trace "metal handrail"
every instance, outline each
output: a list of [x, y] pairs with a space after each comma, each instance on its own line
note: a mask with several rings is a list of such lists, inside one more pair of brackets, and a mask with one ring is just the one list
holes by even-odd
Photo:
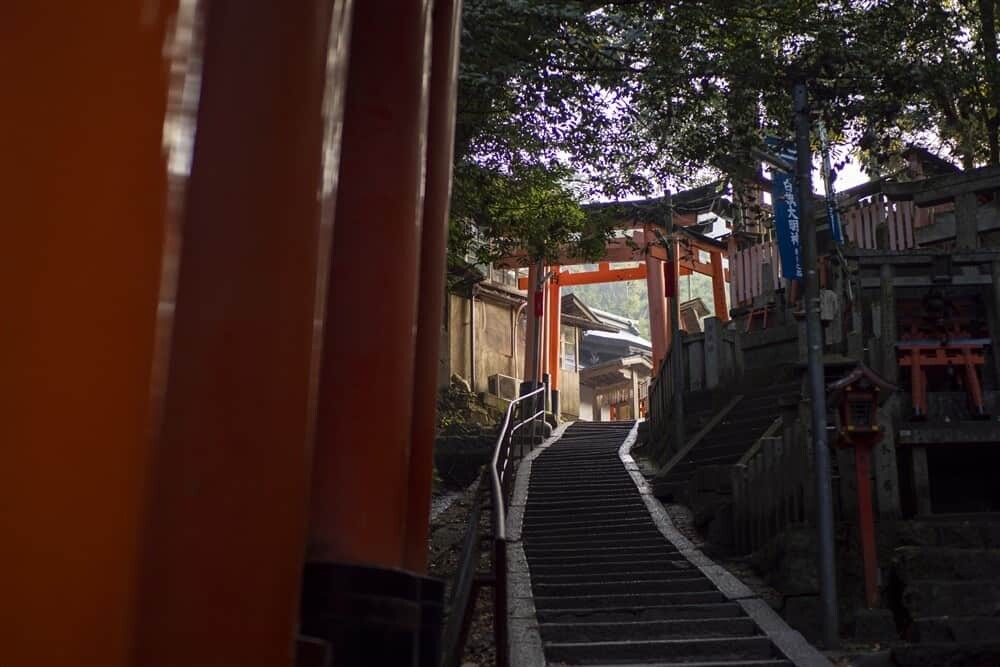
[[[494, 615], [494, 637], [497, 667], [508, 666], [507, 644], [506, 505], [509, 488], [508, 468], [512, 458], [512, 435], [530, 422], [532, 426], [530, 438], [534, 443], [537, 418], [545, 416], [544, 393], [547, 387], [542, 386], [511, 401], [504, 415], [489, 468], [480, 477], [479, 488], [471, 511], [458, 569], [450, 598], [450, 617], [444, 635], [444, 648], [441, 667], [457, 667], [460, 663], [479, 589], [484, 586], [493, 587]], [[492, 504], [492, 547], [491, 572], [481, 575], [474, 574], [480, 557], [479, 536], [479, 518], [487, 474], [490, 480]], [[521, 416], [512, 426], [515, 411], [522, 409], [528, 400], [539, 403], [541, 408], [528, 417]]]
[[[532, 391], [521, 396], [514, 400], [508, 405], [495, 447], [491, 463], [491, 480], [493, 499], [493, 513], [494, 537], [498, 540], [506, 540], [506, 508], [505, 497], [507, 464], [510, 460], [510, 444], [513, 433], [529, 422], [533, 423], [537, 419], [545, 414], [545, 406], [526, 419], [522, 419], [511, 428], [510, 423], [515, 409], [529, 398], [542, 395], [546, 389], [544, 385]], [[501, 470], [500, 459], [503, 453], [503, 466]]]

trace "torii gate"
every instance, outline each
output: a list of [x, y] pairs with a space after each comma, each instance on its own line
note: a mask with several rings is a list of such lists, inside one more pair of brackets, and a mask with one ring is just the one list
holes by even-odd
[[[519, 278], [518, 287], [534, 293], [534, 297], [530, 296], [525, 341], [535, 341], [541, 324], [541, 340], [539, 359], [533, 354], [525, 354], [524, 381], [535, 383], [541, 382], [545, 374], [549, 375], [554, 413], [558, 405], [561, 310], [561, 286], [568, 286], [645, 279], [647, 283], [654, 377], [671, 346], [670, 312], [679, 323], [678, 281], [680, 276], [695, 273], [712, 277], [715, 314], [724, 321], [729, 320], [726, 299], [728, 275], [723, 263], [724, 244], [686, 229], [696, 221], [693, 216], [678, 216], [674, 233], [666, 238], [654, 232], [650, 224], [639, 226], [632, 222], [623, 222], [619, 229], [631, 231], [630, 239], [620, 238], [609, 241], [596, 271], [570, 273], [561, 271], [562, 267], [585, 263], [568, 251], [560, 255], [557, 263], [545, 267], [539, 263], [530, 264], [527, 278]], [[497, 264], [499, 268], [521, 268], [527, 262], [527, 255], [522, 250]], [[638, 267], [611, 269], [611, 262], [642, 262]], [[709, 254], [709, 262], [701, 262], [699, 250]], [[659, 241], [662, 237], [672, 248], [671, 252]], [[679, 261], [670, 261], [669, 257], [679, 257]]]

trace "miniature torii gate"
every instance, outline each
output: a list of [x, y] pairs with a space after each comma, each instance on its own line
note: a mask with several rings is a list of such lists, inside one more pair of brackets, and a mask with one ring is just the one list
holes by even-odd
[[[546, 373], [549, 377], [554, 412], [558, 405], [561, 313], [561, 287], [644, 279], [647, 283], [654, 377], [671, 346], [670, 312], [675, 319], [679, 317], [678, 278], [693, 273], [710, 276], [713, 284], [713, 299], [716, 315], [725, 322], [729, 319], [726, 298], [728, 276], [723, 264], [724, 244], [687, 231], [680, 225], [670, 237], [664, 237], [653, 231], [650, 225], [640, 227], [625, 223], [619, 228], [633, 232], [630, 239], [613, 239], [609, 241], [596, 271], [562, 272], [562, 267], [585, 263], [568, 251], [560, 255], [557, 263], [546, 267], [536, 263], [529, 265], [528, 277], [519, 278], [518, 287], [534, 293], [533, 306], [528, 309], [526, 341], [536, 341], [540, 321], [542, 341], [538, 360], [534, 354], [525, 354], [523, 379], [527, 382], [540, 383]], [[497, 265], [502, 268], [520, 268], [527, 262], [526, 252], [512, 254]], [[642, 262], [638, 267], [611, 269], [611, 262]], [[709, 262], [702, 262], [698, 250], [709, 254]], [[672, 253], [660, 242], [661, 238], [674, 247]], [[670, 256], [681, 258], [676, 262], [669, 261]]]

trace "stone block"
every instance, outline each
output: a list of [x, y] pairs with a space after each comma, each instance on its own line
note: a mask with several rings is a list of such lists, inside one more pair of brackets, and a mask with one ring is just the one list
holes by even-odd
[[913, 547], [899, 547], [894, 554], [894, 563], [899, 577], [905, 583], [917, 580], [935, 579], [940, 580], [987, 580], [993, 578], [1000, 570], [1000, 549], [959, 549], [940, 547], [925, 548]]
[[897, 667], [995, 667], [1000, 664], [1000, 641], [990, 641], [958, 645], [953, 643], [902, 645], [892, 649], [893, 660]]
[[903, 545], [920, 546], [938, 546], [938, 537], [937, 532], [934, 526], [926, 522], [918, 521], [910, 521], [906, 522], [901, 522], [898, 526], [898, 542]]
[[931, 618], [919, 618], [914, 620], [910, 632], [910, 640], [923, 643], [952, 642], [966, 643], [992, 640], [1000, 636], [1000, 618], [966, 617], [943, 616]]
[[822, 606], [818, 595], [786, 596], [782, 614], [783, 618], [791, 627], [799, 632], [808, 640], [815, 643], [821, 639], [822, 633]]
[[957, 616], [1000, 616], [1000, 584], [993, 580], [964, 581], [960, 582], [925, 580], [910, 583], [904, 590], [902, 597], [903, 605], [912, 617]]
[[852, 634], [854, 639], [860, 641], [886, 641], [898, 639], [898, 633], [892, 612], [886, 609], [859, 609], [854, 613]]

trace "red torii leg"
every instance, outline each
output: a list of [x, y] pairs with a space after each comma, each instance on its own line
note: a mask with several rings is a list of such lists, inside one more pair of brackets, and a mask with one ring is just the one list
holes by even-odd
[[533, 263], [528, 267], [527, 289], [526, 328], [524, 355], [524, 365], [523, 382], [534, 384], [538, 379], [539, 362], [537, 344], [537, 332], [541, 324], [536, 302], [539, 276], [537, 263]]
[[723, 264], [722, 259], [722, 251], [710, 252], [712, 271], [712, 278], [713, 300], [715, 311], [715, 315], [720, 321], [725, 322], [729, 321], [729, 313], [726, 298], [726, 284]]
[[552, 278], [548, 286], [548, 371], [550, 378], [552, 413], [558, 418], [560, 412], [559, 407], [561, 326], [561, 290], [559, 282], [560, 272], [560, 267], [556, 264], [552, 269]]
[[[660, 366], [666, 356], [668, 329], [666, 315], [666, 304], [664, 278], [663, 262], [655, 257], [651, 253], [646, 256], [648, 301], [653, 362], [652, 376], [657, 377]], [[647, 228], [646, 235], [648, 239], [651, 235]]]

